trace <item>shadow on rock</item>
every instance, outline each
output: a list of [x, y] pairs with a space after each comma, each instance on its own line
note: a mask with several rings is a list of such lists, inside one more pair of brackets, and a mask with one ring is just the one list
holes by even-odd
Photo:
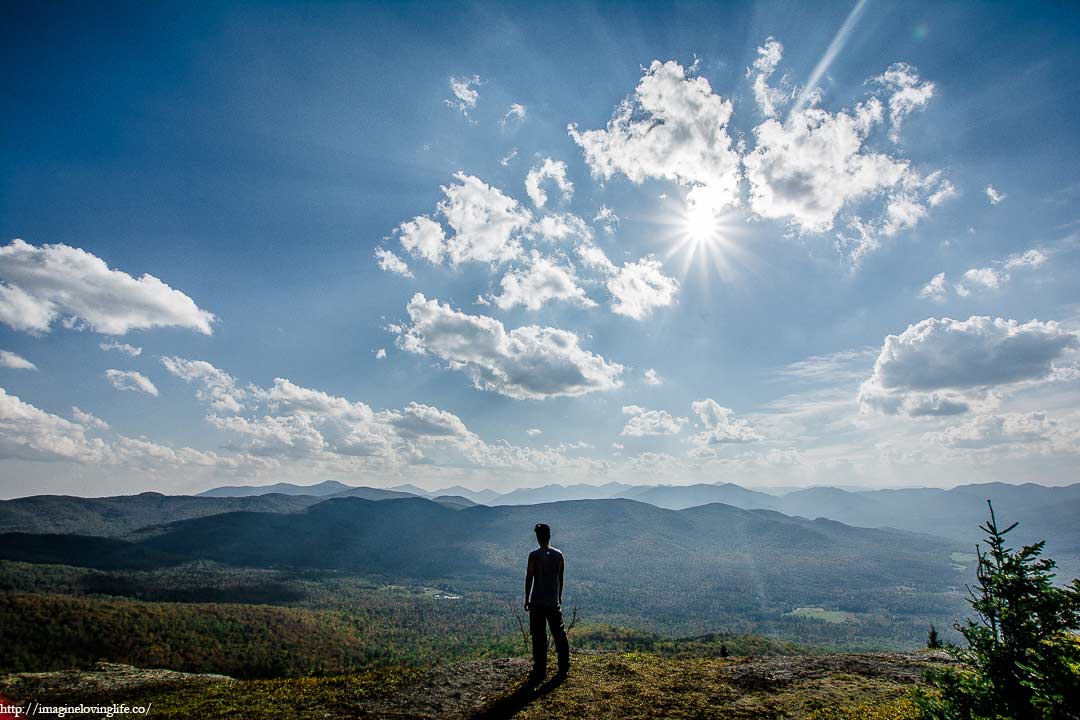
[[504, 720], [512, 717], [536, 700], [552, 691], [565, 681], [565, 676], [556, 675], [548, 679], [542, 684], [538, 685], [525, 682], [510, 694], [500, 698], [490, 705], [472, 716], [469, 720]]

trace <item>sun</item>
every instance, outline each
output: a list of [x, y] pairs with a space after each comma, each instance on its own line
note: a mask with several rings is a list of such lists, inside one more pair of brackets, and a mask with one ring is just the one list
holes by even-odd
[[740, 223], [736, 212], [731, 209], [719, 210], [706, 202], [694, 202], [687, 198], [680, 203], [676, 199], [669, 200], [666, 217], [658, 221], [669, 228], [666, 238], [668, 250], [665, 254], [666, 259], [675, 260], [684, 279], [693, 272], [707, 283], [710, 276], [717, 276], [726, 283], [739, 283], [744, 275], [742, 271], [751, 260], [746, 244], [744, 223]]
[[683, 221], [685, 238], [695, 245], [712, 243], [720, 238], [720, 223], [717, 214], [709, 207], [702, 204], [692, 204], [687, 209]]

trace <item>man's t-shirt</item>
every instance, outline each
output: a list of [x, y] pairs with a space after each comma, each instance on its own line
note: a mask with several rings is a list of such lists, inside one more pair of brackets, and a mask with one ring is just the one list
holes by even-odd
[[562, 552], [552, 547], [534, 549], [530, 556], [534, 571], [534, 582], [530, 600], [534, 604], [546, 606], [559, 606], [559, 581], [564, 562]]

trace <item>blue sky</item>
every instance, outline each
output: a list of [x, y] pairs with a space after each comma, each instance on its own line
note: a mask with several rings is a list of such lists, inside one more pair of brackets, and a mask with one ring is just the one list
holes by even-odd
[[1062, 5], [866, 2], [857, 4], [458, 4], [434, 12], [422, 5], [324, 4], [17, 6], [4, 8], [0, 163], [0, 495], [200, 490], [218, 484], [338, 479], [357, 484], [512, 488], [554, 482], [734, 482], [757, 487], [812, 484], [947, 485], [980, 480], [1072, 482], [1080, 433], [1078, 263], [1080, 12]]

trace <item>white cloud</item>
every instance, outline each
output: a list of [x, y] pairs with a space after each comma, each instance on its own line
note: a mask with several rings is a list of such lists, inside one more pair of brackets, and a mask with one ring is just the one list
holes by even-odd
[[584, 290], [578, 286], [572, 271], [534, 252], [531, 261], [524, 267], [508, 272], [501, 280], [502, 293], [492, 299], [501, 310], [508, 310], [518, 305], [534, 311], [539, 310], [546, 302], [554, 300], [564, 300], [586, 307], [595, 307], [596, 303], [588, 298]]
[[1041, 412], [1028, 412], [978, 416], [965, 423], [945, 428], [942, 432], [929, 433], [924, 437], [928, 440], [940, 443], [948, 447], [968, 449], [981, 449], [995, 446], [1022, 443], [1036, 443], [1049, 441], [1063, 432], [1057, 422], [1047, 418], [1046, 414]]
[[503, 157], [500, 160], [500, 164], [504, 167], [508, 167], [513, 160], [517, 158], [518, 154], [518, 148], [514, 147]]
[[498, 263], [516, 259], [523, 253], [516, 235], [530, 224], [531, 214], [516, 201], [475, 177], [459, 172], [454, 175], [457, 183], [442, 187], [445, 198], [438, 206], [438, 210], [446, 219], [455, 234], [446, 241], [446, 251], [451, 263], [455, 265], [465, 262]]
[[450, 88], [454, 98], [443, 101], [449, 106], [460, 110], [468, 119], [470, 110], [476, 107], [479, 96], [478, 88], [482, 82], [478, 74], [470, 77], [451, 77], [449, 81]]
[[400, 346], [409, 352], [431, 355], [445, 362], [449, 368], [465, 373], [478, 389], [493, 391], [517, 399], [540, 399], [559, 396], [574, 396], [620, 388], [623, 366], [579, 348], [579, 337], [572, 332], [550, 327], [526, 326], [507, 331], [501, 322], [486, 316], [467, 315], [417, 293], [407, 305], [411, 323], [399, 337]]
[[109, 424], [103, 420], [83, 410], [76, 406], [72, 406], [72, 416], [75, 422], [90, 430], [101, 431], [106, 431], [110, 429]]
[[606, 179], [620, 172], [636, 184], [650, 178], [665, 179], [689, 188], [688, 201], [714, 211], [738, 204], [740, 175], [739, 156], [732, 144], [728, 128], [733, 103], [713, 93], [708, 81], [701, 77], [688, 77], [683, 67], [676, 62], [653, 61], [641, 79], [633, 95], [622, 102], [604, 130], [579, 131], [575, 124], [568, 125], [569, 136], [582, 148], [585, 159], [595, 176]]
[[374, 352], [376, 360], [381, 360], [387, 358], [387, 353], [385, 348], [379, 348]]
[[859, 400], [863, 407], [890, 414], [927, 415], [948, 415], [966, 412], [987, 391], [1021, 383], [1045, 381], [1051, 377], [1054, 363], [1068, 350], [1077, 346], [1080, 334], [1064, 330], [1055, 323], [1035, 320], [1021, 324], [1014, 320], [974, 316], [964, 321], [930, 318], [910, 326], [899, 335], [888, 335], [875, 362], [873, 374], [860, 388]]
[[743, 158], [750, 186], [750, 204], [753, 211], [762, 217], [788, 220], [805, 232], [822, 232], [832, 227], [836, 216], [845, 205], [899, 185], [908, 171], [907, 162], [864, 149], [864, 141], [871, 127], [881, 119], [882, 107], [879, 100], [871, 97], [867, 102], [857, 105], [854, 114], [839, 112], [833, 114], [817, 108], [809, 108], [792, 114], [784, 124], [770, 118], [755, 128], [756, 148]]
[[710, 398], [692, 402], [691, 407], [705, 429], [692, 438], [692, 443], [701, 448], [722, 444], [755, 442], [762, 439], [752, 424], [747, 420], [735, 417], [733, 410], [720, 405]]
[[666, 411], [656, 411], [633, 405], [622, 407], [623, 414], [630, 416], [620, 434], [624, 436], [657, 436], [678, 434], [688, 420], [684, 417], [674, 417]]
[[593, 237], [592, 232], [583, 219], [570, 213], [548, 213], [541, 217], [531, 226], [530, 231], [545, 240], [558, 243], [570, 240], [576, 240], [580, 242], [591, 242]]
[[661, 262], [650, 256], [633, 263], [625, 263], [607, 283], [607, 287], [613, 298], [612, 311], [639, 320], [647, 318], [655, 308], [673, 305], [679, 287], [678, 281], [663, 274]]
[[411, 278], [413, 274], [406, 263], [392, 251], [380, 247], [375, 250], [378, 265], [382, 270], [403, 276]]
[[605, 205], [602, 205], [593, 219], [593, 223], [599, 223], [604, 232], [609, 235], [614, 234], [620, 223], [620, 218], [613, 210]]
[[567, 179], [567, 167], [565, 162], [553, 160], [549, 157], [544, 159], [539, 166], [535, 166], [528, 172], [525, 182], [527, 194], [537, 208], [543, 208], [547, 202], [547, 195], [542, 186], [544, 180], [552, 180], [560, 192], [563, 200], [567, 201], [572, 197], [574, 186], [572, 182]]
[[501, 125], [505, 127], [512, 122], [522, 122], [525, 120], [527, 113], [527, 108], [524, 104], [516, 103], [512, 103], [510, 107], [500, 122]]
[[984, 189], [989, 201], [993, 205], [997, 205], [1007, 198], [1006, 194], [995, 189], [992, 185], [989, 185]]
[[142, 354], [142, 347], [138, 347], [125, 343], [121, 343], [117, 341], [110, 341], [108, 342], [99, 343], [99, 348], [104, 351], [108, 351], [113, 350], [122, 352], [132, 357], [136, 357]]
[[746, 74], [748, 78], [753, 77], [752, 87], [755, 99], [762, 114], [766, 117], [777, 117], [778, 108], [791, 97], [790, 93], [780, 89], [770, 87], [768, 83], [769, 79], [775, 71], [782, 57], [783, 45], [770, 36], [763, 46], [757, 48], [758, 57], [754, 61], [752, 68], [748, 68]]
[[232, 376], [209, 363], [201, 360], [195, 361], [177, 357], [161, 357], [161, 362], [168, 372], [189, 383], [198, 384], [196, 395], [201, 401], [208, 403], [215, 411], [238, 413], [243, 410], [245, 401], [249, 395], [248, 391], [239, 387]]
[[946, 276], [943, 271], [934, 276], [920, 291], [919, 296], [925, 299], [940, 301], [944, 300], [947, 293]]
[[586, 242], [580, 244], [575, 247], [575, 253], [580, 261], [586, 268], [604, 275], [610, 275], [616, 273], [618, 269], [610, 260], [600, 247], [590, 242]]
[[105, 371], [104, 375], [114, 387], [119, 390], [125, 390], [139, 392], [154, 396], [158, 396], [159, 392], [155, 385], [146, 377], [137, 371], [125, 371], [114, 369], [109, 369]]
[[888, 104], [891, 124], [890, 137], [894, 142], [898, 141], [902, 123], [905, 117], [914, 111], [925, 107], [933, 96], [935, 89], [934, 83], [927, 81], [921, 81], [915, 68], [905, 63], [895, 63], [873, 80], [889, 90]]
[[37, 461], [67, 460], [71, 461], [94, 462], [101, 460], [105, 452], [105, 445], [101, 440], [87, 437], [85, 427], [39, 409], [0, 389], [0, 458], [9, 458]]
[[539, 436], [543, 434], [543, 430], [536, 428], [531, 428], [526, 430], [526, 434], [531, 437]]
[[1004, 263], [1005, 270], [1013, 270], [1025, 268], [1038, 268], [1047, 262], [1048, 258], [1046, 254], [1037, 249], [1029, 249], [1023, 253], [1010, 255]]
[[967, 283], [972, 284], [981, 285], [990, 288], [998, 288], [1001, 284], [1003, 280], [1002, 276], [993, 269], [988, 267], [986, 268], [971, 268], [964, 273], [963, 278]]
[[402, 247], [414, 257], [422, 258], [433, 264], [441, 264], [446, 251], [446, 239], [442, 226], [438, 223], [425, 216], [419, 216], [410, 221], [402, 222], [396, 230]]
[[106, 422], [73, 407], [74, 422], [41, 410], [0, 389], [0, 458], [44, 462], [57, 461], [78, 463], [88, 467], [125, 467], [153, 473], [185, 467], [228, 471], [269, 468], [266, 463], [244, 455], [222, 456], [185, 447], [175, 448], [154, 443], [145, 439], [114, 435], [107, 437], [89, 437], [88, 432], [99, 434], [110, 430]]
[[[992, 290], [999, 289], [1012, 279], [1012, 271], [1038, 269], [1048, 261], [1048, 256], [1039, 249], [1030, 249], [1024, 252], [1012, 254], [1003, 261], [996, 261], [992, 267], [970, 268], [962, 276], [963, 282], [955, 283], [953, 289], [959, 297], [969, 297], [974, 286]], [[921, 297], [934, 300], [943, 300], [948, 290], [945, 280], [945, 273], [939, 273], [920, 292]]]
[[36, 365], [23, 357], [13, 352], [0, 350], [0, 367], [14, 369], [18, 369], [37, 370]]
[[161, 327], [183, 327], [208, 335], [212, 333], [213, 314], [199, 308], [191, 298], [147, 273], [137, 279], [121, 271], [110, 269], [103, 260], [83, 250], [60, 244], [35, 246], [16, 239], [0, 249], [0, 321], [17, 330], [39, 333], [48, 332], [54, 321], [60, 318], [68, 327], [87, 327], [102, 334], [121, 335], [133, 330]]
[[663, 384], [664, 380], [657, 372], [654, 368], [649, 368], [643, 372], [643, 380], [647, 385], [654, 386], [659, 386]]
[[955, 187], [950, 181], [943, 179], [940, 183], [937, 190], [928, 196], [927, 201], [931, 207], [936, 207], [947, 200], [957, 196], [957, 191]]

